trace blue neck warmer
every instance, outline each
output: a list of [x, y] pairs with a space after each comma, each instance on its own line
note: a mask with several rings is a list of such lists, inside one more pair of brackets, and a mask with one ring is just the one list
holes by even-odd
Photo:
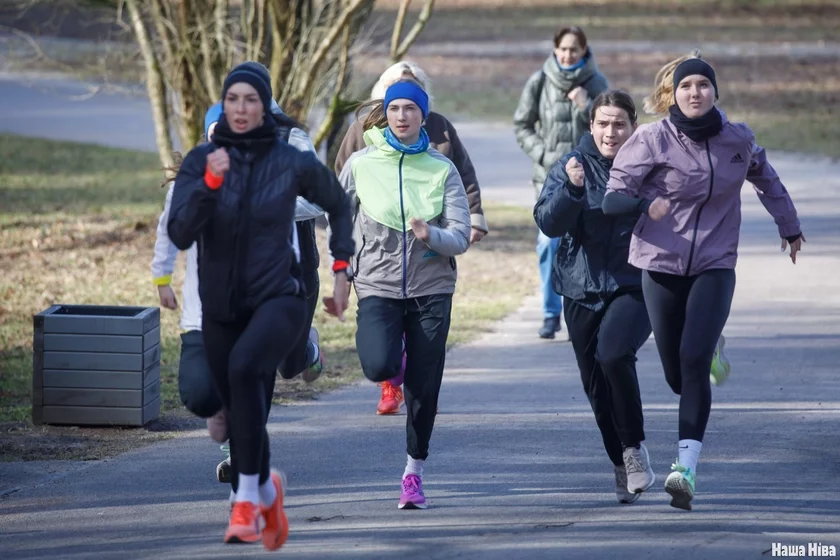
[[424, 127], [421, 127], [419, 140], [414, 144], [410, 146], [403, 145], [393, 133], [389, 127], [384, 128], [384, 136], [388, 144], [393, 148], [398, 151], [408, 155], [413, 155], [422, 153], [428, 150], [430, 143], [429, 137]]
[[577, 70], [581, 68], [585, 65], [586, 61], [586, 56], [581, 57], [581, 58], [578, 62], [571, 66], [565, 66], [561, 65], [559, 61], [555, 55], [555, 60], [559, 68], [563, 71], [567, 72], [571, 72]]

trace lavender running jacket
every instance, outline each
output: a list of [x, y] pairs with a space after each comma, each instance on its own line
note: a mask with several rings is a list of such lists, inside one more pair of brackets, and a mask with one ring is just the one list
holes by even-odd
[[695, 275], [710, 269], [731, 269], [736, 265], [741, 217], [740, 191], [745, 180], [752, 183], [761, 202], [774, 219], [782, 238], [800, 234], [800, 225], [794, 205], [773, 167], [767, 162], [765, 150], [756, 144], [753, 132], [744, 123], [732, 123], [723, 115], [723, 128], [719, 134], [703, 142], [694, 142], [678, 130], [667, 118], [654, 123], [642, 125], [620, 150], [614, 161], [607, 186], [607, 197], [612, 193], [652, 200], [661, 195], [671, 202], [670, 212], [658, 222], [643, 214], [635, 226], [630, 246], [629, 263], [641, 269], [678, 275]]

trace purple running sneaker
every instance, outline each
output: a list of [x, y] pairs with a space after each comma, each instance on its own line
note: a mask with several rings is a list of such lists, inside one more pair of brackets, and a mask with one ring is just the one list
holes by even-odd
[[401, 509], [427, 509], [426, 500], [422, 488], [422, 481], [420, 477], [413, 474], [409, 474], [402, 480], [402, 493], [398, 508]]

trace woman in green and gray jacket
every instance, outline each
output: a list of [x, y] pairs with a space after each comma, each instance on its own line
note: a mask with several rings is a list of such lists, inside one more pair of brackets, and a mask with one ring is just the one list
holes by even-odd
[[342, 169], [340, 181], [349, 195], [354, 216], [354, 235], [357, 251], [347, 275], [352, 278], [359, 301], [356, 339], [357, 349], [364, 374], [370, 381], [381, 382], [393, 378], [400, 372], [402, 360], [402, 337], [404, 332], [407, 358], [404, 381], [407, 416], [407, 465], [403, 475], [400, 509], [426, 508], [422, 486], [422, 473], [434, 424], [444, 365], [452, 302], [457, 277], [455, 257], [468, 249], [471, 225], [468, 201], [460, 175], [451, 161], [429, 146], [429, 138], [422, 126], [428, 113], [428, 96], [416, 81], [403, 79], [388, 87], [384, 99], [365, 104], [372, 108], [364, 122], [366, 148], [353, 154]]

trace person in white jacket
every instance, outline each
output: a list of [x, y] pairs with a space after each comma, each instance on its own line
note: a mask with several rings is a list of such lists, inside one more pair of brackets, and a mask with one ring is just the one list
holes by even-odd
[[[221, 443], [226, 441], [226, 421], [223, 413], [221, 401], [216, 393], [205, 355], [201, 330], [202, 312], [198, 289], [198, 249], [194, 243], [187, 251], [186, 273], [182, 293], [183, 303], [180, 320], [181, 334], [181, 349], [178, 378], [180, 399], [187, 409], [198, 416], [206, 419], [211, 437]], [[318, 342], [318, 331], [311, 327], [317, 305], [319, 290], [318, 264], [319, 256], [315, 240], [315, 219], [325, 213], [316, 205], [298, 196], [295, 211], [296, 226], [290, 234], [290, 239], [302, 269], [307, 295], [308, 326], [297, 350], [292, 353], [285, 363], [278, 366], [277, 372], [286, 380], [299, 376], [308, 384], [314, 381], [322, 374], [324, 361]], [[161, 307], [177, 310], [178, 302], [171, 281], [179, 249], [168, 239], [167, 226], [174, 185], [173, 181], [167, 192], [164, 209], [159, 220], [152, 264], [153, 281], [158, 289]], [[292, 122], [274, 101], [271, 108], [280, 126], [280, 137], [298, 150], [315, 152], [315, 148], [307, 134], [299, 128], [291, 126]], [[221, 112], [221, 104], [217, 103], [208, 110], [205, 119], [205, 138], [210, 140]], [[235, 488], [235, 477], [229, 456], [217, 466], [217, 478], [224, 483], [231, 482]], [[273, 395], [274, 379], [270, 379], [271, 387], [267, 394]]]

